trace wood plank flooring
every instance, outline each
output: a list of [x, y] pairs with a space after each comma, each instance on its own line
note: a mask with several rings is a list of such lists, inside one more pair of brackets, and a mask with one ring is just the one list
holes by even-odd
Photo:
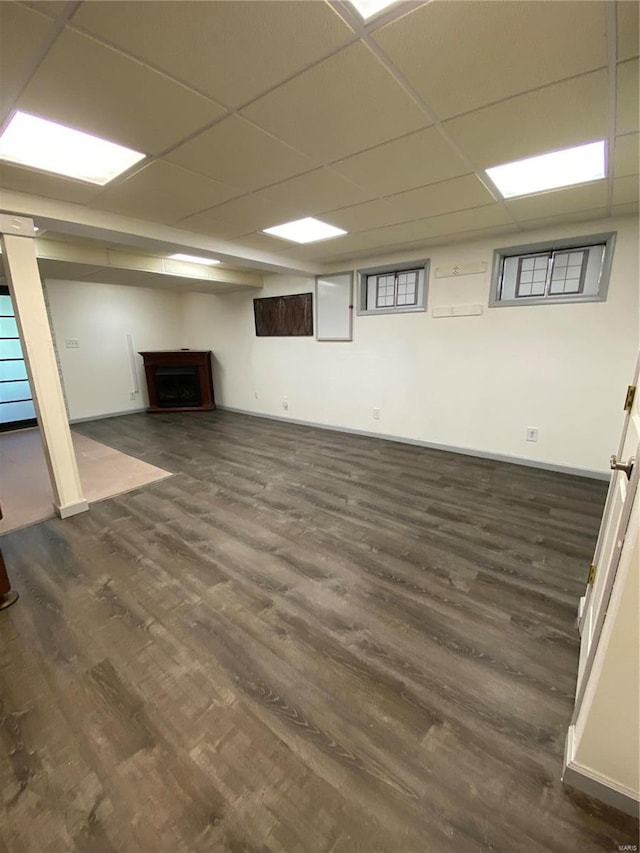
[[95, 505], [86, 514], [64, 521], [54, 520], [2, 537], [2, 547], [21, 601], [0, 616], [0, 846], [13, 853], [227, 851], [231, 853], [509, 853], [617, 851], [619, 845], [637, 843], [637, 822], [564, 787], [559, 781], [564, 740], [572, 709], [578, 654], [575, 620], [606, 491], [603, 483], [484, 460], [221, 412], [207, 414], [135, 415], [80, 425], [83, 434], [178, 474], [173, 478]]

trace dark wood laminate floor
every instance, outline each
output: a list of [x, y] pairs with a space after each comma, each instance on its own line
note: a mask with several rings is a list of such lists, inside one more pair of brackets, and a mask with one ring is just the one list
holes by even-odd
[[578, 654], [575, 617], [606, 491], [602, 483], [392, 443], [218, 412], [207, 415], [137, 415], [81, 425], [80, 432], [177, 473], [177, 477], [93, 506], [90, 512], [64, 522], [55, 520], [3, 537], [2, 544], [21, 601], [0, 617], [0, 781], [3, 807], [0, 840], [11, 853], [25, 851], [297, 853], [421, 853], [492, 851], [508, 853], [616, 851], [621, 844], [637, 842], [637, 822], [563, 787], [559, 780], [565, 734], [571, 714]]

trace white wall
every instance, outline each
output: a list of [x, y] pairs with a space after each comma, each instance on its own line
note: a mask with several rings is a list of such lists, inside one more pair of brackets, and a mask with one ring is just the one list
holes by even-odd
[[[427, 313], [355, 317], [353, 343], [320, 343], [311, 338], [256, 338], [254, 328], [251, 295], [184, 295], [184, 346], [214, 350], [216, 399], [223, 406], [354, 429], [604, 473], [618, 442], [624, 393], [631, 376], [638, 346], [638, 220], [626, 219], [593, 222], [440, 247], [427, 252], [431, 262]], [[580, 236], [616, 230], [618, 234], [607, 302], [488, 308], [493, 250], [498, 246], [516, 245], [556, 237]], [[314, 279], [273, 275], [267, 279], [261, 296], [313, 291]], [[437, 265], [485, 260], [486, 274], [436, 280], [432, 273]], [[482, 316], [436, 319], [431, 316], [433, 306], [479, 302], [485, 307]], [[362, 259], [359, 268], [394, 260], [390, 256]], [[527, 426], [539, 428], [538, 443], [525, 442]], [[403, 260], [425, 257], [424, 248], [397, 258]], [[372, 408], [381, 408], [381, 420], [373, 420]], [[289, 400], [288, 414], [283, 411], [282, 398]]]
[[[180, 348], [182, 332], [182, 314], [181, 295], [175, 292], [125, 286], [71, 281], [47, 280], [46, 289], [68, 407], [70, 420], [138, 410], [148, 405], [142, 360], [137, 354], [139, 350]], [[135, 399], [130, 399], [134, 385], [127, 343], [127, 334], [132, 335], [139, 392]], [[79, 349], [70, 349], [65, 346], [66, 339], [78, 339]]]

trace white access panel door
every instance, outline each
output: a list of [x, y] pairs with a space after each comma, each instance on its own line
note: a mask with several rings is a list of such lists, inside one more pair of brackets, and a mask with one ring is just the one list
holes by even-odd
[[352, 341], [353, 301], [353, 272], [344, 272], [316, 277], [316, 341]]
[[[640, 390], [635, 393], [632, 404], [627, 410], [617, 453], [612, 458], [617, 466], [613, 471], [593, 560], [594, 574], [588, 584], [580, 620], [581, 644], [579, 668], [573, 722], [578, 716], [608, 607], [622, 549], [629, 525], [634, 497], [640, 478]], [[637, 389], [640, 369], [639, 356], [632, 383]]]

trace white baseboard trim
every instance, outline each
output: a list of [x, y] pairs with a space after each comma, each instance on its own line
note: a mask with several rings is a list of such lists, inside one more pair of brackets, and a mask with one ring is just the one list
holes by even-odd
[[53, 504], [56, 515], [63, 519], [67, 518], [86, 511], [89, 509], [88, 501], [84, 500], [75, 503], [62, 506], [55, 504]]
[[571, 725], [568, 730], [566, 742], [562, 780], [564, 784], [568, 785], [617, 809], [636, 818], [640, 817], [640, 801], [637, 793], [591, 769], [573, 760], [575, 749], [575, 726]]
[[114, 417], [118, 417], [133, 414], [144, 413], [147, 411], [146, 407], [142, 408], [138, 408], [96, 415], [87, 417], [70, 419], [69, 421], [70, 425], [87, 422], [98, 420], [108, 419]]
[[610, 477], [610, 473], [553, 464], [502, 454], [441, 444], [415, 439], [331, 425], [276, 415], [266, 414], [217, 404], [217, 409], [250, 416], [339, 432], [401, 443], [459, 454], [482, 458], [577, 476], [608, 481]]

